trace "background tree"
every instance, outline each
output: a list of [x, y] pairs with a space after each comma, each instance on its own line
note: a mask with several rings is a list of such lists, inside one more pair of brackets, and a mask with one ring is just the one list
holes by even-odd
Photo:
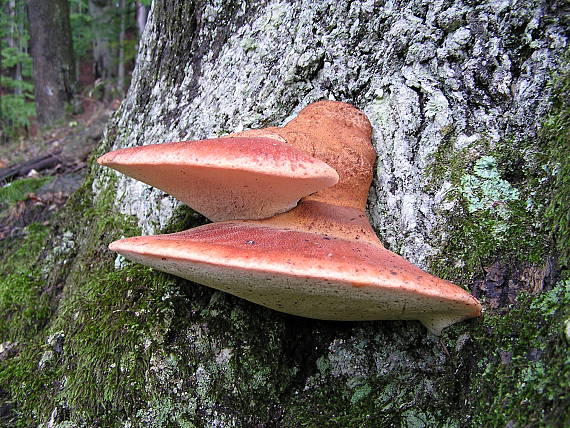
[[69, 17], [69, 6], [67, 0], [56, 0], [48, 2], [41, 0], [27, 0], [27, 6], [30, 34], [30, 50], [33, 61], [33, 73], [34, 79], [36, 108], [38, 121], [42, 124], [50, 124], [64, 116], [66, 109], [66, 104], [71, 101], [75, 87], [75, 72], [73, 48]]
[[89, 0], [89, 13], [92, 20], [93, 42], [93, 52], [95, 75], [96, 78], [107, 79], [112, 79], [117, 77], [117, 51], [116, 35], [118, 34], [117, 27], [118, 21], [114, 12], [116, 8], [115, 2], [111, 0]]
[[140, 38], [145, 27], [148, 15], [148, 5], [144, 2], [139, 2], [135, 2], [136, 12], [136, 19], [138, 32]]
[[108, 96], [112, 96], [114, 87], [118, 89], [119, 94], [123, 94], [126, 88], [126, 70], [133, 61], [136, 51], [136, 44], [137, 38], [145, 21], [145, 6], [131, 0], [121, 0], [117, 1], [105, 0], [88, 0], [91, 23], [94, 69], [95, 78], [106, 82], [106, 91]]
[[568, 89], [568, 15], [562, 3], [534, 1], [516, 2], [411, 1], [407, 2], [279, 0], [196, 2], [173, 0], [153, 3], [131, 86], [97, 154], [120, 147], [217, 136], [247, 128], [281, 125], [311, 101], [332, 98], [359, 106], [371, 120], [378, 160], [368, 206], [371, 221], [385, 245], [431, 272], [459, 283], [484, 300], [484, 317], [450, 327], [440, 338], [429, 335], [417, 322], [390, 321], [341, 323], [303, 319], [275, 312], [234, 297], [130, 263], [106, 250], [108, 242], [123, 236], [178, 231], [200, 224], [204, 219], [161, 192], [93, 164], [86, 182], [53, 226], [35, 225], [1, 265], [0, 340], [12, 344], [12, 356], [0, 362], [0, 394], [11, 407], [5, 418], [21, 425], [187, 426], [495, 427], [532, 426], [569, 427], [570, 362], [568, 356], [570, 297], [568, 271], [555, 261], [569, 248], [552, 244], [568, 242], [568, 228], [556, 226], [567, 217], [567, 180], [558, 180], [559, 171], [567, 171]]
[[[122, 96], [128, 84], [136, 55], [138, 39], [144, 27], [149, 3], [130, 0], [115, 2], [89, 3], [89, 0], [68, 0], [75, 69], [73, 78], [77, 94], [87, 87], [88, 91], [81, 96], [101, 98], [107, 101]], [[32, 61], [30, 55], [29, 25], [26, 13], [26, 2], [13, 0], [0, 0], [0, 92], [2, 96], [0, 104], [0, 137], [4, 143], [27, 127], [35, 113], [34, 100], [34, 82], [32, 78]], [[69, 50], [69, 44], [59, 45], [58, 39], [50, 39], [50, 49], [65, 52]], [[68, 76], [63, 71], [60, 76], [64, 81]], [[35, 17], [39, 13], [39, 9], [34, 9]], [[71, 83], [61, 82], [66, 88]], [[68, 99], [69, 95], [64, 94], [63, 99]]]

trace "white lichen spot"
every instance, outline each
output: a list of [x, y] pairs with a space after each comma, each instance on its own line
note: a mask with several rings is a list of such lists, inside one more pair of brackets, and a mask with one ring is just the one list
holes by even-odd
[[124, 268], [125, 267], [127, 263], [127, 259], [123, 256], [121, 254], [117, 254], [114, 261], [114, 267], [116, 270], [120, 270]]
[[220, 366], [224, 366], [224, 367], [228, 365], [232, 357], [233, 353], [232, 349], [228, 348], [222, 348], [218, 354], [217, 354], [215, 359], [217, 364]]
[[52, 361], [55, 355], [54, 351], [50, 350], [46, 350], [42, 355], [38, 364], [38, 368], [41, 370], [44, 369], [49, 362]]

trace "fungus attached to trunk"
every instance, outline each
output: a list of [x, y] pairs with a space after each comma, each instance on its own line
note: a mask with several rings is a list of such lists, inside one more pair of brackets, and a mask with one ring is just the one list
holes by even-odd
[[214, 223], [175, 234], [127, 238], [112, 243], [110, 248], [137, 262], [229, 293], [282, 312], [316, 319], [357, 321], [382, 319], [419, 320], [434, 334], [439, 334], [444, 327], [459, 321], [479, 315], [480, 309], [477, 300], [462, 289], [447, 281], [429, 275], [397, 255], [385, 249], [375, 238], [366, 218], [355, 209], [338, 207], [321, 202], [302, 202], [292, 211], [273, 218], [256, 222], [240, 221]]
[[236, 219], [261, 219], [289, 210], [297, 204], [300, 198], [336, 184], [339, 176], [329, 165], [275, 138], [259, 137], [239, 137], [158, 144], [117, 150], [101, 156], [97, 161], [102, 165], [111, 167], [129, 176], [158, 188], [172, 195], [213, 221]]
[[[219, 222], [172, 234], [122, 239], [111, 244], [110, 248], [135, 261], [235, 295], [279, 311], [312, 318], [331, 320], [420, 320], [433, 334], [439, 334], [443, 328], [459, 321], [480, 315], [481, 309], [479, 302], [462, 288], [428, 274], [382, 246], [369, 223], [364, 210], [371, 181], [375, 155], [371, 142], [371, 127], [365, 115], [352, 106], [340, 102], [324, 101], [309, 105], [293, 120], [283, 127], [243, 132], [229, 138], [244, 143], [260, 139], [283, 140], [289, 145], [277, 146], [278, 150], [290, 148], [307, 153], [340, 173], [337, 184], [304, 198], [291, 210], [260, 220], [248, 219]], [[267, 162], [262, 154], [258, 163]]]

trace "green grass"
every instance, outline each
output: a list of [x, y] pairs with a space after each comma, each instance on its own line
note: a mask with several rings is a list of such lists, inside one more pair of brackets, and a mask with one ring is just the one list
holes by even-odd
[[36, 191], [45, 184], [52, 180], [54, 177], [39, 177], [37, 178], [22, 178], [14, 181], [0, 188], [0, 209], [4, 209], [20, 201], [27, 199], [28, 195]]

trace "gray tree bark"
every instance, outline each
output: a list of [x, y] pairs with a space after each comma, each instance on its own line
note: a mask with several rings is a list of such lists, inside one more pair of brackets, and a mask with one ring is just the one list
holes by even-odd
[[[452, 133], [456, 150], [485, 139], [492, 144], [514, 135], [519, 139], [533, 137], [548, 106], [546, 84], [567, 41], [559, 22], [547, 23], [547, 13], [556, 13], [544, 3], [532, 2], [520, 7], [484, 3], [475, 7], [441, 1], [433, 4], [415, 2], [405, 5], [372, 2], [307, 5], [303, 3], [233, 4], [191, 3], [187, 5], [156, 3], [150, 23], [151, 29], [141, 44], [141, 53], [131, 89], [117, 127], [126, 131], [113, 147], [163, 141], [206, 138], [243, 129], [282, 124], [311, 101], [329, 98], [352, 103], [367, 113], [375, 129], [375, 146], [379, 155], [375, 185], [370, 194], [370, 217], [386, 245], [425, 268], [427, 258], [437, 252], [434, 234], [442, 219], [435, 205], [442, 202], [447, 186], [428, 192], [426, 170], [441, 143]], [[175, 203], [163, 202], [160, 210], [140, 194], [147, 189], [121, 177], [119, 188], [124, 195], [122, 211], [139, 216], [142, 229], [147, 233], [164, 226]], [[180, 15], [184, 23], [169, 21], [171, 14]]]
[[27, 9], [30, 31], [30, 49], [33, 62], [33, 73], [35, 88], [35, 97], [38, 121], [42, 124], [48, 124], [64, 117], [66, 104], [72, 99], [75, 84], [74, 59], [69, 17], [69, 8], [67, 0], [58, 0], [50, 2], [39, 0], [28, 0]]

